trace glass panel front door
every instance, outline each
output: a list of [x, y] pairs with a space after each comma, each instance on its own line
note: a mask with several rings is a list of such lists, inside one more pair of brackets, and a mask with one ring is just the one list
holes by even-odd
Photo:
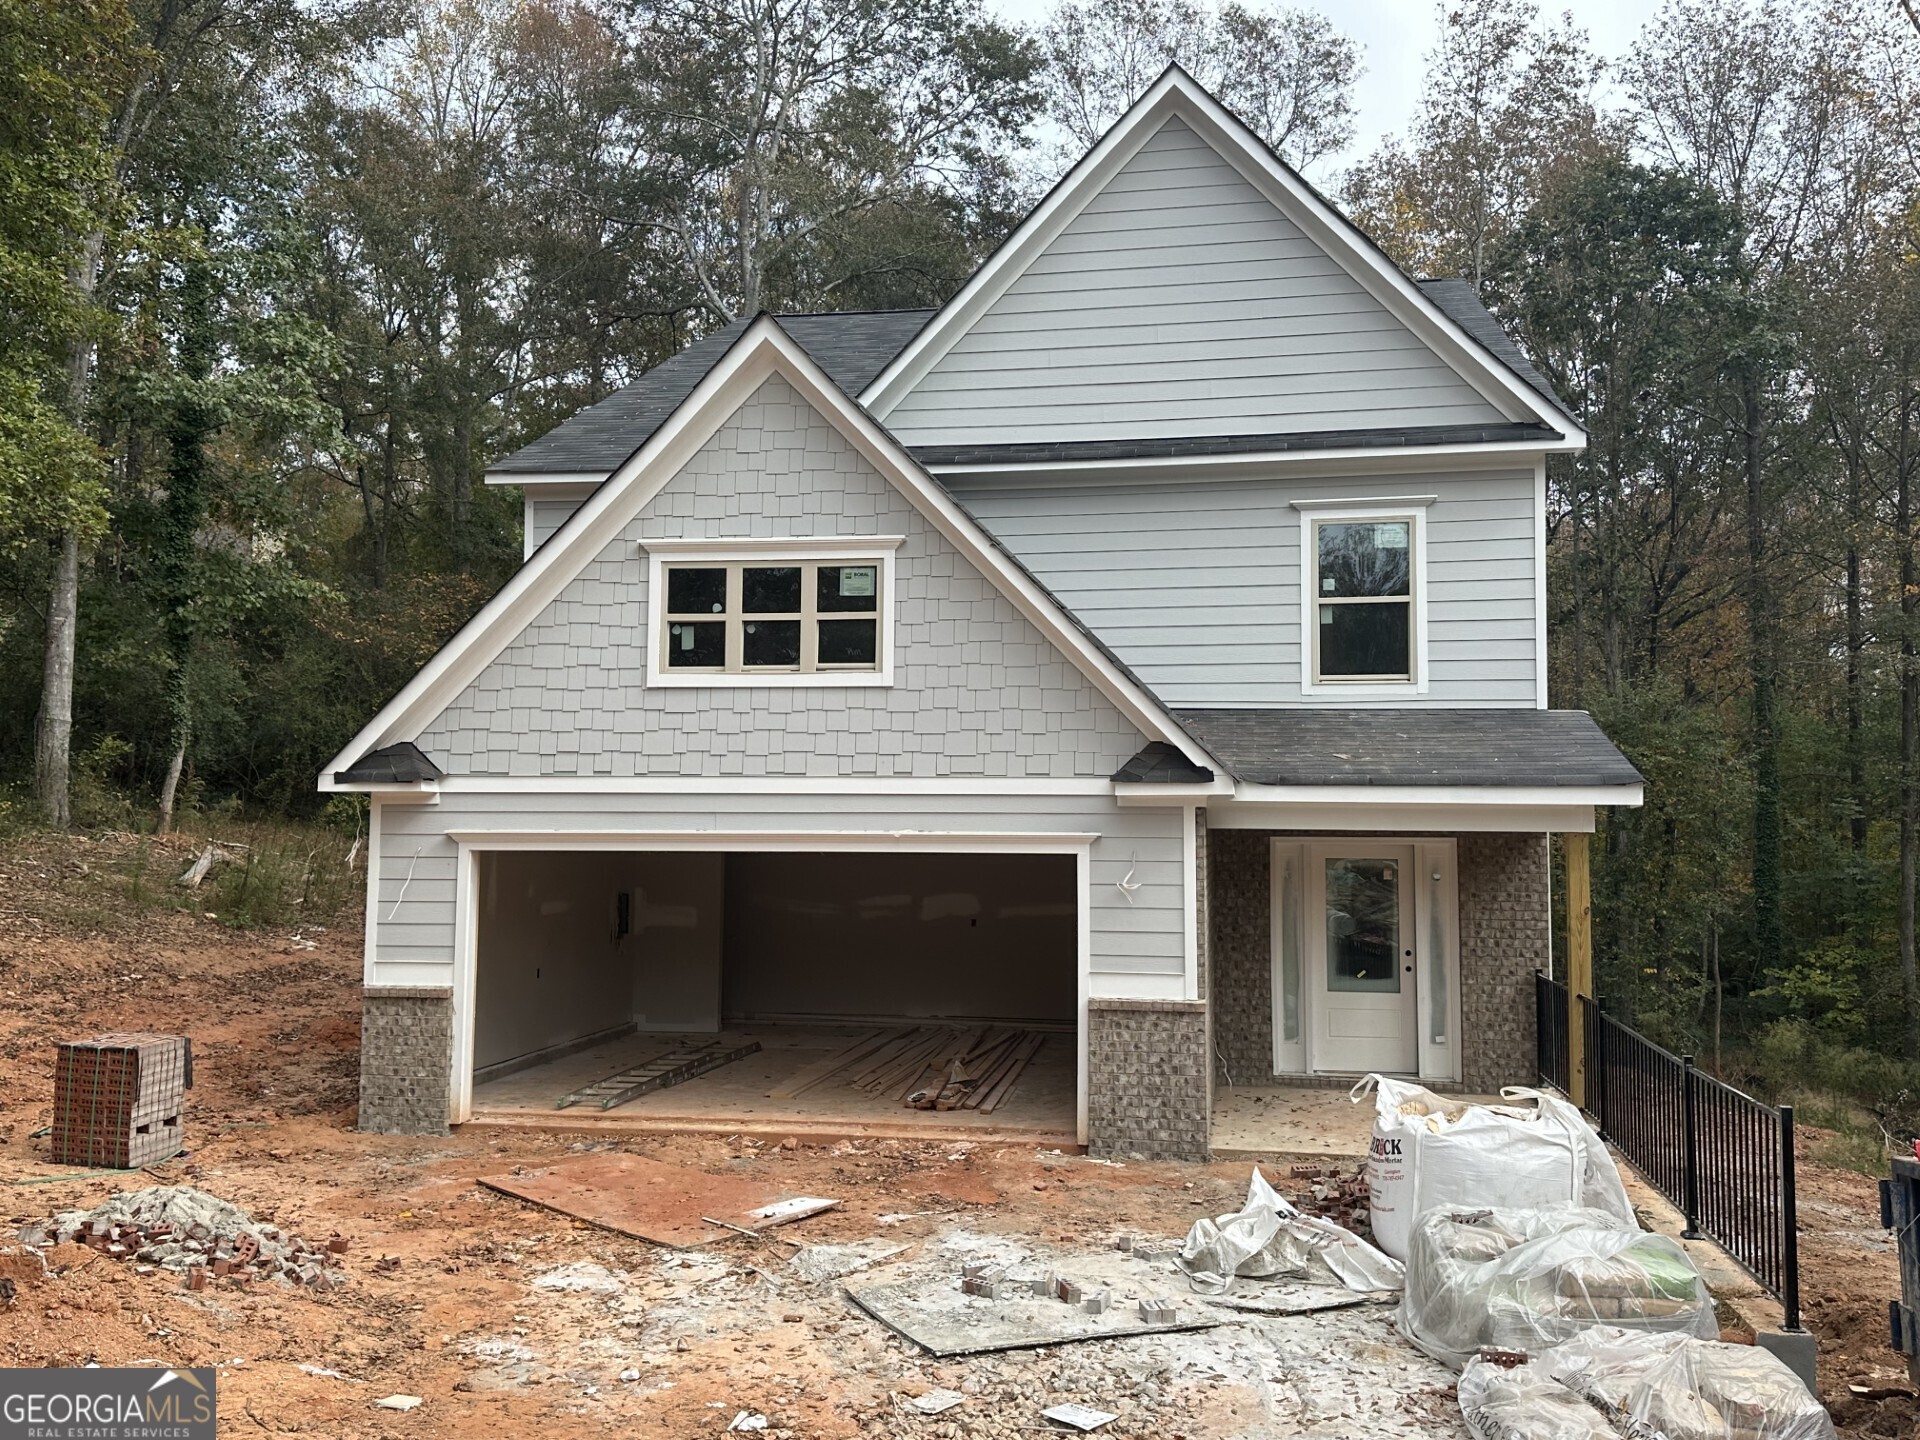
[[1345, 844], [1327, 843], [1311, 847], [1308, 975], [1312, 978], [1310, 1069], [1328, 1073], [1416, 1073], [1418, 1068], [1416, 937], [1412, 882], [1414, 847], [1363, 840]]
[[1325, 897], [1327, 984], [1329, 992], [1399, 993], [1402, 969], [1400, 962], [1401, 867], [1396, 860], [1335, 857], [1326, 860]]

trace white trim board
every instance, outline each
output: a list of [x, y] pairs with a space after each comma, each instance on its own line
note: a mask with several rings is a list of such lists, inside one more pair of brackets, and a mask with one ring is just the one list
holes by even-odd
[[1185, 71], [1173, 64], [1094, 146], [962, 288], [864, 390], [859, 400], [883, 421], [1168, 119], [1177, 116], [1223, 157], [1325, 253], [1500, 412], [1515, 421], [1539, 421], [1565, 437], [1564, 448], [1583, 448], [1586, 436], [1577, 423], [1552, 406], [1448, 317], [1421, 289]]
[[332, 775], [372, 749], [418, 736], [624, 529], [762, 383], [780, 375], [886, 479], [1058, 649], [1147, 738], [1168, 741], [1195, 763], [1215, 768], [1214, 763], [1155, 700], [1100, 650], [1033, 579], [1007, 556], [873, 418], [849, 399], [776, 321], [764, 315], [749, 326], [659, 429], [600, 487], [503, 587], [323, 769], [318, 788], [324, 792], [356, 787], [337, 785]]
[[1391, 833], [1429, 831], [1492, 833], [1591, 833], [1595, 828], [1594, 806], [1505, 806], [1499, 805], [1425, 806], [1352, 804], [1340, 806], [1267, 803], [1249, 805], [1232, 802], [1208, 806], [1209, 830], [1235, 829], [1300, 832], [1355, 829]]

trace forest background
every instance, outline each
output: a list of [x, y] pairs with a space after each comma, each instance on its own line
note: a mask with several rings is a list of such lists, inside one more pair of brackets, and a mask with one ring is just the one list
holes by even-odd
[[1321, 14], [1256, 0], [1063, 0], [1031, 28], [961, 0], [0, 0], [0, 816], [9, 826], [164, 831], [192, 817], [266, 816], [355, 830], [353, 804], [313, 793], [318, 768], [519, 564], [519, 497], [481, 484], [485, 466], [735, 316], [939, 304], [1170, 59], [1181, 62], [1415, 274], [1468, 278], [1588, 424], [1591, 447], [1549, 467], [1551, 703], [1590, 710], [1648, 777], [1648, 805], [1607, 815], [1594, 855], [1598, 987], [1617, 1013], [1738, 1080], [1777, 1093], [1815, 1084], [1903, 1136], [1920, 1126], [1920, 20], [1908, 0], [1671, 0], [1622, 58], [1604, 62], [1574, 23], [1519, 0], [1448, 2], [1407, 130], [1352, 159], [1359, 48]]

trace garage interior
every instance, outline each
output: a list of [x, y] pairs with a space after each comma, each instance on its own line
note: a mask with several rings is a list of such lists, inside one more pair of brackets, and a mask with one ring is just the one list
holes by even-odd
[[[1001, 1132], [1069, 1139], [1075, 1130], [1078, 919], [1073, 855], [602, 851], [486, 851], [479, 861], [471, 1120], [486, 1123], [730, 1126], [778, 1125], [855, 1133]], [[623, 1100], [630, 1082], [688, 1068], [699, 1072]], [[949, 1058], [967, 1052], [976, 1057], [954, 1082]], [[917, 1109], [906, 1096], [928, 1092]]]

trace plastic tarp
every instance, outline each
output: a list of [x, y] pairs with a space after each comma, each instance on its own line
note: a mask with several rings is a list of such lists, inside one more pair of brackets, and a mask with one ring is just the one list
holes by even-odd
[[1351, 1093], [1356, 1104], [1372, 1092], [1377, 1110], [1367, 1170], [1374, 1241], [1390, 1255], [1405, 1259], [1413, 1226], [1424, 1210], [1449, 1205], [1518, 1209], [1578, 1205], [1611, 1213], [1627, 1226], [1637, 1223], [1613, 1158], [1576, 1107], [1554, 1094], [1516, 1087], [1501, 1092], [1508, 1104], [1488, 1105], [1448, 1099], [1414, 1083], [1370, 1074]]
[[1767, 1350], [1675, 1333], [1649, 1334], [1600, 1325], [1511, 1369], [1478, 1358], [1469, 1362], [1457, 1387], [1463, 1414], [1477, 1440], [1631, 1440], [1834, 1440], [1835, 1432], [1827, 1412], [1787, 1366]]
[[1238, 1277], [1263, 1279], [1283, 1276], [1342, 1285], [1351, 1290], [1366, 1292], [1399, 1289], [1404, 1276], [1401, 1264], [1333, 1222], [1303, 1213], [1275, 1191], [1257, 1168], [1253, 1169], [1246, 1206], [1235, 1214], [1197, 1221], [1190, 1230], [1177, 1261], [1197, 1292], [1224, 1294]]
[[1416, 1224], [1406, 1266], [1406, 1287], [1397, 1320], [1403, 1335], [1428, 1354], [1458, 1370], [1482, 1346], [1536, 1354], [1599, 1324], [1648, 1331], [1674, 1331], [1717, 1340], [1713, 1298], [1685, 1251], [1675, 1239], [1623, 1226], [1606, 1212], [1571, 1207], [1557, 1210], [1430, 1210]]

